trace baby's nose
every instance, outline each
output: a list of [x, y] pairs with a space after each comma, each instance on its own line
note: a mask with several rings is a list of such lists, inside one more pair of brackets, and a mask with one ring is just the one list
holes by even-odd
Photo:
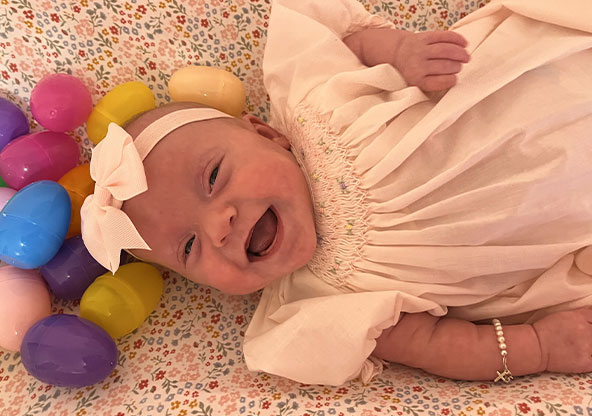
[[208, 224], [204, 224], [204, 228], [208, 234], [212, 242], [215, 247], [221, 247], [226, 244], [233, 228], [233, 221], [235, 220], [237, 213], [236, 208], [230, 205], [224, 207], [215, 209], [212, 215], [208, 216]]

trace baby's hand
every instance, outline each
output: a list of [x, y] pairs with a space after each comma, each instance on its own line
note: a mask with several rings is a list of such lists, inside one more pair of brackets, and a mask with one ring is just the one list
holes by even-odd
[[426, 92], [443, 90], [450, 88], [456, 84], [456, 74], [460, 72], [463, 63], [469, 62], [470, 57], [465, 49], [467, 42], [460, 34], [449, 31], [433, 31], [421, 33], [411, 33], [407, 36], [402, 36], [395, 53], [393, 64], [403, 76], [409, 85], [416, 86]]
[[539, 337], [543, 359], [546, 363], [546, 370], [553, 372], [575, 373], [592, 371], [592, 306], [572, 310], [553, 313], [536, 322], [533, 326]]

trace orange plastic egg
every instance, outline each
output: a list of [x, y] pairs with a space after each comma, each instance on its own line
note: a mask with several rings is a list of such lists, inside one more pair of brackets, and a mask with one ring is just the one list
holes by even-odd
[[66, 238], [81, 234], [81, 222], [80, 209], [86, 197], [94, 192], [94, 186], [95, 184], [90, 175], [90, 164], [86, 163], [78, 166], [72, 169], [59, 179], [58, 183], [64, 187], [70, 196], [72, 211], [71, 221]]

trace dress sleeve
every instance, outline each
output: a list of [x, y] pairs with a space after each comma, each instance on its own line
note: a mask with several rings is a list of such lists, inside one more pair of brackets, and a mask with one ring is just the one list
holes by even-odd
[[[360, 3], [355, 0], [276, 0], [273, 4], [263, 65], [265, 87], [269, 94], [272, 107], [272, 118], [285, 116], [312, 90], [337, 74], [360, 70], [366, 68], [355, 55], [342, 41], [344, 37], [365, 28], [395, 27], [391, 23], [382, 17], [368, 13]], [[400, 74], [389, 64], [391, 79], [401, 79]]]
[[[446, 314], [446, 309], [429, 300], [419, 298], [395, 291], [352, 293], [336, 293], [335, 289], [314, 287], [324, 284], [313, 276], [300, 276], [297, 283], [288, 278], [265, 289], [258, 307], [245, 336], [243, 351], [248, 368], [253, 371], [263, 371], [308, 384], [340, 385], [348, 380], [360, 377], [364, 383], [382, 371], [381, 361], [371, 356], [376, 344], [375, 340], [383, 330], [395, 324], [402, 312], [413, 313], [427, 311], [438, 316]], [[308, 292], [314, 292], [317, 296], [312, 298]]]

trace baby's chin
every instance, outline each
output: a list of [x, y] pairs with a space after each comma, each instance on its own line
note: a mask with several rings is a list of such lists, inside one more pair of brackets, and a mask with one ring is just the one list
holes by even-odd
[[229, 295], [248, 295], [257, 292], [289, 275], [294, 271], [299, 269], [306, 264], [305, 262], [302, 266], [296, 267], [291, 271], [287, 271], [282, 273], [262, 276], [248, 272], [244, 274], [231, 277], [221, 278], [221, 276], [212, 276], [208, 278], [201, 276], [184, 275], [185, 278], [195, 283], [207, 286]]
[[[221, 292], [228, 295], [237, 296], [249, 295], [257, 292], [263, 289], [268, 286], [274, 281], [279, 279], [282, 277], [278, 277], [277, 279], [263, 283], [251, 285], [233, 284], [229, 285], [219, 284], [205, 284], [205, 285]], [[192, 279], [188, 279], [195, 282], [199, 284], [203, 284]]]

